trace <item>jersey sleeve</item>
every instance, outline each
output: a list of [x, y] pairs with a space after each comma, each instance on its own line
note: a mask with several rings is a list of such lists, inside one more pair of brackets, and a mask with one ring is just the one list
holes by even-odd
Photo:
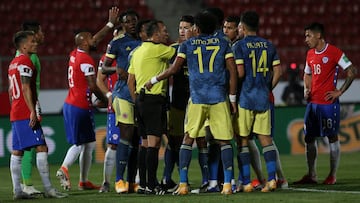
[[238, 42], [237, 43], [233, 45], [232, 49], [234, 54], [235, 59], [235, 63], [238, 65], [240, 65], [244, 64], [244, 60], [243, 53], [241, 48], [241, 44], [242, 43]]
[[338, 62], [338, 65], [345, 70], [351, 65], [352, 65], [352, 62], [348, 59], [344, 53], [343, 52]]
[[23, 65], [19, 65], [18, 68], [18, 69], [20, 76], [28, 77], [32, 77], [33, 73], [33, 71], [29, 66], [22, 64]]
[[312, 74], [311, 67], [310, 67], [308, 62], [309, 54], [309, 50], [307, 53], [306, 61], [305, 62], [304, 73], [310, 75]]
[[116, 58], [118, 54], [118, 50], [116, 44], [117, 44], [117, 40], [113, 40], [108, 44], [106, 54], [105, 56], [111, 59], [115, 59]]
[[163, 45], [162, 47], [164, 47], [160, 50], [162, 50], [162, 53], [160, 53], [161, 57], [162, 58], [168, 60], [169, 60], [175, 55], [176, 49], [170, 46]]
[[180, 58], [186, 59], [186, 51], [187, 49], [186, 45], [187, 43], [185, 42], [181, 44], [178, 49], [177, 56], [178, 57], [182, 57]]
[[81, 65], [80, 63], [80, 68], [82, 72], [83, 72], [85, 76], [95, 75], [95, 69], [93, 65], [88, 63], [82, 63]]
[[234, 57], [234, 55], [230, 45], [227, 41], [223, 44], [226, 44], [223, 46], [226, 46], [226, 52], [225, 59], [232, 58]]
[[[132, 61], [133, 57], [130, 57], [129, 58], [129, 66], [128, 73], [131, 74], [135, 74], [135, 71], [133, 65], [133, 59]], [[132, 56], [133, 55], [133, 51], [131, 55]]]

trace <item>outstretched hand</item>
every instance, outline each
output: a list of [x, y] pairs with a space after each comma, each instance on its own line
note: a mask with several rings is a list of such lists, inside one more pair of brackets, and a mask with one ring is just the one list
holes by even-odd
[[115, 25], [117, 23], [119, 12], [119, 8], [117, 7], [111, 7], [113, 8], [109, 9], [109, 22], [113, 23]]

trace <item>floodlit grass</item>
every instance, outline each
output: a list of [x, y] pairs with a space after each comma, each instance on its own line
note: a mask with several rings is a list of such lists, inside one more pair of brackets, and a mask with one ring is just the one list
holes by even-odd
[[[119, 195], [115, 193], [112, 185], [112, 192], [104, 194], [100, 194], [96, 191], [79, 191], [76, 186], [79, 175], [79, 168], [77, 163], [70, 168], [70, 175], [73, 185], [73, 189], [69, 192], [70, 196], [65, 199], [46, 199], [42, 197], [34, 200], [28, 200], [25, 202], [83, 202], [88, 201], [92, 203], [101, 202], [119, 202], [123, 203], [130, 202], [138, 203], [147, 202], [145, 203], [154, 202], [158, 203], [169, 202], [179, 202], [183, 203], [188, 202], [201, 202], [208, 203], [229, 202], [281, 202], [285, 203], [292, 202], [355, 202], [359, 201], [360, 195], [360, 177], [359, 168], [360, 170], [359, 152], [342, 154], [338, 173], [337, 184], [332, 186], [327, 186], [320, 184], [309, 186], [305, 185], [296, 186], [291, 184], [303, 176], [306, 171], [306, 164], [304, 155], [282, 155], [281, 158], [284, 171], [290, 184], [290, 188], [286, 190], [279, 189], [271, 193], [262, 193], [257, 191], [252, 193], [239, 193], [227, 196], [221, 195], [220, 193], [180, 196], [167, 195], [163, 196], [149, 196], [134, 194], [125, 194]], [[13, 202], [12, 197], [12, 186], [9, 167], [0, 167], [0, 175], [1, 179], [0, 192], [0, 202]], [[329, 170], [329, 155], [319, 155], [318, 160], [318, 178], [320, 183], [326, 178]], [[190, 167], [189, 179], [192, 187], [200, 186], [201, 176], [197, 160], [193, 160]], [[95, 163], [90, 172], [90, 180], [95, 183], [100, 184], [102, 180], [102, 173], [103, 165]], [[56, 171], [60, 165], [50, 165], [51, 175], [51, 179], [54, 186], [60, 190], [59, 183], [55, 176]], [[37, 189], [42, 189], [41, 181], [35, 167], [33, 173], [33, 181]], [[160, 179], [164, 162], [160, 161], [158, 177]], [[174, 180], [178, 182], [178, 174], [174, 172]], [[313, 189], [313, 191], [302, 191], [299, 189]]]

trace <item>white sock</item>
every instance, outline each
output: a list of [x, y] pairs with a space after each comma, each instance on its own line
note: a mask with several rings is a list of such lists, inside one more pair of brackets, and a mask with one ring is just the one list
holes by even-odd
[[306, 145], [306, 155], [308, 167], [308, 175], [312, 176], [316, 176], [316, 169], [315, 171], [316, 166], [317, 150], [317, 146], [316, 141], [312, 141], [314, 142], [308, 143]]
[[278, 179], [283, 180], [285, 179], [283, 172], [281, 163], [280, 158], [279, 152], [277, 147], [274, 141], [273, 140], [273, 145], [275, 149], [277, 157], [276, 162], [276, 171], [277, 177]]
[[45, 190], [48, 191], [51, 189], [51, 184], [49, 174], [49, 170], [48, 159], [47, 161], [48, 156], [47, 152], [37, 152], [36, 156], [36, 160], [37, 168], [38, 170], [43, 183]]
[[217, 180], [209, 180], [209, 186], [207, 187], [213, 188], [217, 186]]
[[76, 146], [77, 145], [72, 145], [68, 150], [63, 162], [62, 166], [66, 168], [67, 169], [77, 160], [82, 149], [82, 145]]
[[114, 150], [109, 147], [108, 147], [106, 151], [104, 161], [104, 165], [103, 174], [104, 182], [110, 182], [110, 178], [112, 174], [113, 169], [115, 164], [116, 158], [116, 150]]
[[80, 168], [80, 180], [81, 182], [85, 182], [88, 181], [88, 174], [91, 166], [92, 158], [92, 154], [95, 148], [95, 147], [96, 141], [84, 144], [83, 150], [81, 151], [79, 160]]
[[336, 174], [339, 163], [340, 157], [340, 145], [339, 141], [335, 141], [337, 142], [331, 143], [329, 144], [330, 150], [330, 175], [335, 176], [336, 178]]
[[12, 154], [10, 158], [10, 167], [11, 175], [12, 179], [13, 189], [14, 194], [18, 194], [18, 193], [22, 192], [21, 185], [20, 186], [21, 178], [21, 168], [22, 156], [17, 156]]
[[262, 182], [264, 178], [262, 172], [262, 166], [260, 157], [260, 153], [258, 148], [254, 139], [250, 139], [252, 140], [248, 140], [248, 145], [251, 157], [251, 163], [252, 167], [254, 170], [259, 181]]

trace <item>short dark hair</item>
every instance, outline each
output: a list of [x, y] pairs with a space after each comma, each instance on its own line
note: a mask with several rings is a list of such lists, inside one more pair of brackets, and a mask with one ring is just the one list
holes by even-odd
[[314, 22], [310, 24], [306, 26], [305, 25], [304, 31], [308, 30], [319, 33], [321, 34], [321, 38], [324, 38], [325, 36], [325, 29], [323, 24], [316, 22]]
[[123, 23], [123, 18], [126, 16], [136, 16], [138, 20], [140, 18], [138, 13], [134, 10], [133, 9], [129, 9], [125, 11], [120, 14], [119, 19], [120, 22]]
[[208, 34], [213, 34], [215, 31], [217, 27], [216, 23], [217, 21], [216, 17], [213, 14], [209, 13], [203, 12], [195, 15], [194, 20], [195, 25], [198, 26], [201, 32], [201, 33]]
[[[142, 26], [144, 25], [148, 26], [146, 25], [152, 20], [148, 19], [142, 19], [144, 20], [139, 20], [137, 24], [136, 25], [135, 30], [138, 35], [141, 31]], [[146, 31], [146, 26], [145, 29]]]
[[40, 23], [38, 21], [32, 20], [26, 20], [28, 21], [24, 21], [21, 26], [21, 30], [24, 31], [34, 31], [32, 32], [37, 33], [40, 29]]
[[245, 24], [248, 28], [249, 30], [254, 31], [258, 31], [259, 27], [259, 16], [256, 11], [246, 11], [241, 15], [240, 22], [241, 22]]
[[194, 23], [194, 17], [190, 15], [183, 15], [182, 17], [181, 15], [180, 22], [186, 22], [191, 24], [192, 26]]
[[16, 33], [15, 33], [13, 37], [13, 42], [17, 50], [18, 49], [19, 49], [21, 44], [29, 37], [27, 36], [33, 36], [35, 33], [32, 31], [20, 31]]
[[148, 37], [154, 36], [153, 35], [154, 33], [158, 31], [159, 31], [159, 24], [161, 21], [156, 20], [152, 20], [147, 24], [146, 33]]
[[226, 23], [227, 22], [233, 22], [237, 25], [236, 26], [238, 25], [240, 21], [240, 17], [235, 15], [231, 15], [225, 18]]
[[210, 13], [216, 17], [217, 21], [217, 27], [222, 26], [223, 20], [224, 22], [224, 13], [221, 8], [215, 7], [209, 7], [211, 8], [207, 8], [202, 12], [206, 13]]

